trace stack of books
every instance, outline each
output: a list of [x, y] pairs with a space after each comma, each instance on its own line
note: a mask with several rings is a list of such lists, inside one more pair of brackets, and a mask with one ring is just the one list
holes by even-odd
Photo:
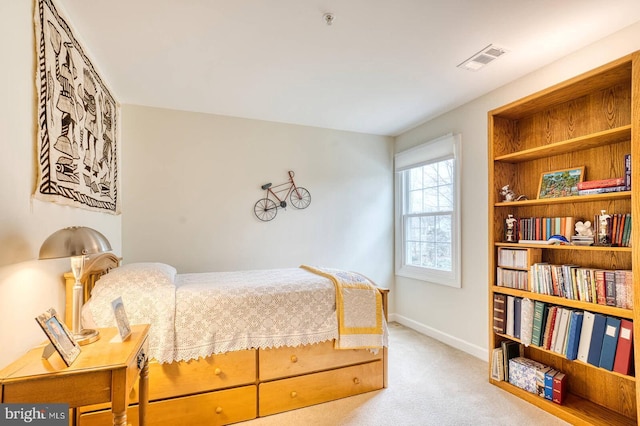
[[583, 246], [589, 246], [594, 244], [594, 237], [592, 236], [584, 236], [576, 235], [571, 237], [571, 243], [572, 245]]
[[585, 181], [577, 183], [578, 195], [588, 195], [604, 193], [625, 191], [629, 189], [625, 182], [625, 177], [621, 177], [617, 178], [612, 178], [599, 180]]

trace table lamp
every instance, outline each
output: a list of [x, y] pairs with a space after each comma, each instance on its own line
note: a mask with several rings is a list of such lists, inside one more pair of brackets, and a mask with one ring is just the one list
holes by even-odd
[[82, 276], [85, 256], [113, 250], [104, 235], [92, 228], [76, 226], [62, 229], [55, 232], [46, 239], [40, 248], [39, 259], [53, 259], [69, 257], [71, 262], [71, 268], [75, 281], [73, 292], [72, 333], [76, 341], [81, 345], [91, 343], [99, 338], [98, 330], [83, 329], [81, 323], [81, 311], [83, 303], [83, 286], [80, 280]]

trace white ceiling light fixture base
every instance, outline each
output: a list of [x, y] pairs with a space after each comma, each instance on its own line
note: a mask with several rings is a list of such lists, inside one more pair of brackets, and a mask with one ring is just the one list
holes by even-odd
[[491, 44], [486, 47], [458, 65], [456, 67], [472, 71], [476, 71], [482, 68], [491, 62], [497, 59], [509, 51], [504, 48]]
[[335, 18], [335, 15], [332, 13], [328, 13], [330, 12], [323, 14], [323, 18], [327, 26], [333, 25], [332, 24]]

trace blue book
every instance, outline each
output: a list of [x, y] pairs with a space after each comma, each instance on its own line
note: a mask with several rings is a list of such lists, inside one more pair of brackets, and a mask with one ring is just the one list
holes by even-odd
[[600, 357], [602, 349], [602, 345], [605, 332], [606, 322], [607, 317], [601, 314], [597, 313], [594, 316], [594, 321], [589, 350], [587, 358], [587, 362], [597, 367], [600, 365]]
[[567, 359], [572, 360], [578, 359], [577, 358], [583, 319], [584, 315], [584, 311], [572, 311], [567, 340], [566, 355]]
[[612, 372], [614, 363], [621, 322], [620, 318], [611, 317], [607, 317], [600, 358], [600, 367], [604, 368]]
[[551, 401], [553, 397], [553, 378], [558, 372], [558, 371], [554, 369], [549, 369], [545, 374], [544, 398], [549, 400]]

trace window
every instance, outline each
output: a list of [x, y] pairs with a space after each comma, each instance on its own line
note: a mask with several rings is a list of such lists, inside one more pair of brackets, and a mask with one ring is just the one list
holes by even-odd
[[395, 158], [396, 184], [396, 271], [398, 275], [460, 288], [460, 268], [459, 178], [460, 159], [459, 154], [459, 135], [448, 135], [397, 154]]

